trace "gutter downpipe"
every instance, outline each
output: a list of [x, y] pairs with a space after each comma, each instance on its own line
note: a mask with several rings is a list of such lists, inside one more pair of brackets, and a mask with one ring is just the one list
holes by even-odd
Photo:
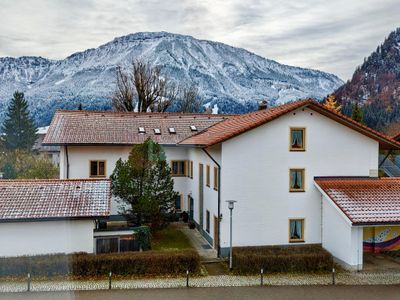
[[66, 179], [69, 179], [69, 158], [68, 151], [68, 147], [69, 146], [65, 145], [66, 161], [67, 165], [66, 168], [67, 166], [66, 171]]
[[202, 148], [202, 149], [211, 160], [217, 165], [218, 169], [218, 207], [217, 211], [218, 215], [217, 238], [217, 257], [220, 257], [221, 252], [220, 249], [220, 226], [221, 206], [221, 167], [219, 163], [215, 160], [205, 148]]

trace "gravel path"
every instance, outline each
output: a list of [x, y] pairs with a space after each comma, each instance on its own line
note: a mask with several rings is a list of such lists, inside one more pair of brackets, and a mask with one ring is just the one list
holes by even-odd
[[[31, 284], [31, 291], [66, 291], [89, 290], [101, 290], [108, 289], [108, 280], [86, 281], [35, 281], [33, 280]], [[343, 285], [371, 285], [394, 284], [400, 284], [400, 273], [389, 273], [341, 273], [336, 275], [336, 284]], [[332, 285], [332, 278], [330, 274], [322, 275], [296, 274], [284, 274], [270, 275], [266, 274], [264, 277], [264, 285], [278, 286], [287, 285], [291, 286], [310, 285]], [[189, 285], [192, 287], [223, 287], [246, 286], [255, 286], [260, 285], [260, 276], [237, 276], [223, 275], [221, 276], [209, 276], [190, 278]], [[112, 289], [163, 288], [177, 288], [186, 287], [186, 277], [180, 278], [137, 279], [127, 280], [114, 280], [112, 283]], [[21, 292], [27, 290], [27, 282], [0, 282], [0, 292]]]

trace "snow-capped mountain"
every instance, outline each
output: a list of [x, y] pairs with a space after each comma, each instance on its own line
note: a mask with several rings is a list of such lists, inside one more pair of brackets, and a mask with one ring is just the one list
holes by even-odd
[[55, 109], [60, 108], [76, 109], [81, 102], [84, 109], [109, 109], [111, 105], [110, 98], [115, 87], [115, 69], [118, 65], [128, 68], [132, 60], [141, 60], [162, 66], [166, 76], [180, 83], [193, 83], [198, 86], [205, 104], [213, 105], [217, 104], [221, 112], [243, 112], [255, 109], [257, 101], [268, 98], [271, 104], [280, 103], [307, 97], [321, 99], [344, 83], [334, 75], [314, 70], [283, 65], [240, 48], [232, 47], [221, 43], [195, 39], [189, 36], [160, 32], [155, 33], [137, 33], [117, 38], [112, 41], [97, 48], [76, 53], [62, 60], [50, 60], [40, 57], [0, 58], [0, 121], [4, 118], [6, 104], [15, 90], [23, 91], [31, 104], [30, 108], [39, 125], [47, 125]]

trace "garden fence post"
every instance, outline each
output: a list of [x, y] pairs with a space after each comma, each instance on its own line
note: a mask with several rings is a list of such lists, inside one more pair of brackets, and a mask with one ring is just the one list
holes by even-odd
[[111, 291], [112, 285], [112, 273], [110, 270], [109, 275], [109, 288]]
[[332, 271], [332, 285], [335, 285], [335, 269], [333, 266]]
[[28, 273], [27, 278], [27, 291], [29, 292], [31, 289], [31, 275], [32, 274]]
[[260, 285], [263, 286], [263, 275], [264, 271], [262, 267], [261, 272]]
[[186, 273], [186, 287], [189, 287], [189, 270], [187, 270]]

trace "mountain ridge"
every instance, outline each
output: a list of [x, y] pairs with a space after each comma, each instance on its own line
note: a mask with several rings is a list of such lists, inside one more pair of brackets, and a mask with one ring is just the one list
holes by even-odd
[[42, 57], [26, 56], [16, 58], [8, 57], [0, 58], [0, 113], [0, 123], [4, 115], [6, 104], [15, 90], [23, 91], [31, 105], [32, 113], [40, 126], [48, 124], [56, 108], [66, 109], [77, 108], [80, 102], [85, 109], [110, 109], [111, 103], [110, 99], [115, 86], [115, 67], [120, 66], [128, 68], [133, 59], [140, 59], [163, 67], [165, 75], [178, 82], [193, 83], [198, 86], [205, 104], [217, 105], [223, 113], [240, 113], [256, 109], [258, 100], [269, 98], [271, 105], [308, 97], [321, 99], [344, 83], [336, 76], [321, 71], [285, 65], [243, 49], [227, 45], [223, 43], [196, 39], [192, 36], [163, 32], [139, 32], [115, 38], [111, 41], [97, 47], [74, 53], [63, 59], [55, 60]]
[[400, 27], [389, 34], [382, 44], [378, 46], [376, 50], [369, 55], [359, 67], [357, 67], [351, 79], [335, 91], [335, 95], [338, 101], [344, 105], [345, 110], [350, 113], [348, 107], [351, 103], [356, 102], [360, 103], [364, 112], [364, 119], [368, 126], [383, 131], [392, 123], [400, 123]]

